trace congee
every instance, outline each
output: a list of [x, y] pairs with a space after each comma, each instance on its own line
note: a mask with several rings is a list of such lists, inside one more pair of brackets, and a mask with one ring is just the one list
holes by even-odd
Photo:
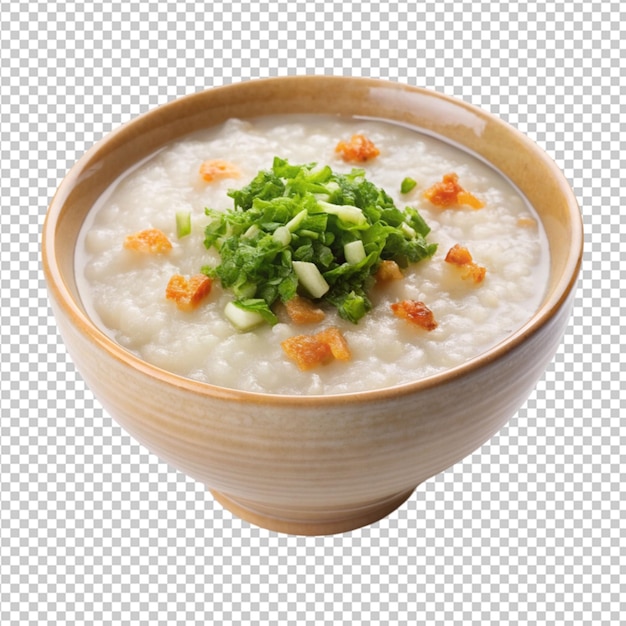
[[86, 310], [109, 337], [151, 364], [183, 376], [224, 387], [275, 394], [335, 394], [377, 389], [414, 381], [466, 362], [507, 337], [530, 318], [542, 299], [547, 280], [548, 248], [542, 225], [524, 197], [499, 172], [466, 151], [418, 130], [375, 120], [295, 115], [231, 121], [169, 144], [117, 181], [95, 205], [83, 226], [76, 251], [77, 283]]

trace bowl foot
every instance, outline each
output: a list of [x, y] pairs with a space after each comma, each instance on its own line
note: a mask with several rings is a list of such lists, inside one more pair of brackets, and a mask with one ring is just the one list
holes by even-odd
[[324, 510], [320, 505], [319, 509], [312, 510], [275, 508], [239, 498], [234, 498], [229, 495], [212, 490], [211, 492], [216, 501], [236, 516], [256, 526], [285, 534], [314, 536], [336, 534], [350, 531], [373, 523], [387, 516], [405, 502], [416, 488], [411, 489], [381, 500], [366, 503], [349, 508]]

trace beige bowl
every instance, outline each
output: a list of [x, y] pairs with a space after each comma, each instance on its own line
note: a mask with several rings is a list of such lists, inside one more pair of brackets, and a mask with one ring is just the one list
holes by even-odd
[[[326, 534], [346, 531], [374, 522], [397, 508], [421, 482], [458, 462], [495, 434], [525, 401], [555, 353], [569, 318], [582, 252], [582, 226], [578, 205], [563, 175], [541, 149], [507, 124], [472, 106], [430, 91], [377, 80], [311, 76], [260, 80], [211, 89], [176, 100], [133, 120], [98, 143], [74, 166], [60, 186], [50, 206], [43, 233], [43, 263], [54, 313], [68, 350], [82, 376], [102, 405], [131, 435], [164, 460], [210, 488], [218, 501], [238, 516], [257, 525], [282, 532], [302, 534]], [[74, 274], [74, 250], [80, 226], [97, 198], [121, 174], [166, 143], [198, 129], [222, 123], [229, 118], [283, 113], [318, 113], [366, 116], [408, 124], [431, 131], [475, 152], [501, 170], [524, 192], [542, 219], [550, 243], [551, 267], [548, 292], [539, 310], [525, 326], [485, 354], [447, 372], [390, 389], [331, 396], [280, 396], [231, 390], [189, 380], [147, 364], [109, 339], [88, 317], [78, 295]]]

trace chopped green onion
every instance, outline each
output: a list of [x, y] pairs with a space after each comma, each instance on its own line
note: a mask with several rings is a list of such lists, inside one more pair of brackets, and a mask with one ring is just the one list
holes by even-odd
[[288, 246], [291, 240], [291, 233], [290, 229], [286, 226], [280, 226], [274, 231], [273, 236], [274, 240], [278, 243], [283, 246]]
[[184, 237], [190, 234], [191, 230], [191, 212], [183, 212], [181, 211], [176, 213], [176, 226], [177, 236], [179, 239]]
[[224, 309], [224, 315], [237, 329], [243, 332], [247, 331], [265, 322], [264, 318], [259, 312], [241, 308], [236, 302], [229, 302]]
[[361, 240], [354, 240], [356, 241], [349, 242], [344, 245], [344, 255], [347, 263], [351, 265], [355, 265], [359, 263], [365, 259], [366, 255], [363, 243]]
[[305, 209], [303, 209], [292, 218], [285, 226], [290, 232], [295, 232], [306, 218], [308, 215], [308, 211]]
[[277, 301], [286, 302], [300, 292], [335, 307], [340, 317], [356, 324], [373, 306], [368, 295], [374, 281], [373, 277], [383, 259], [390, 259], [404, 267], [433, 255], [438, 245], [425, 241], [430, 229], [417, 210], [411, 207], [398, 208], [389, 194], [366, 179], [364, 170], [354, 169], [348, 174], [334, 173], [329, 166], [294, 165], [276, 156], [271, 169], [260, 171], [245, 187], [227, 192], [234, 201], [232, 210], [204, 209], [210, 221], [205, 228], [205, 248], [219, 251], [220, 261], [216, 266], [202, 268], [207, 275], [220, 280], [222, 287], [231, 290], [235, 297], [234, 305], [227, 307], [227, 317], [240, 329], [252, 328], [262, 320], [274, 325], [278, 320], [272, 310]]
[[318, 205], [324, 212], [335, 215], [345, 222], [357, 224], [365, 224], [367, 220], [363, 212], [360, 208], [350, 205], [337, 205], [319, 200]]
[[401, 192], [402, 194], [406, 194], [413, 190], [416, 187], [417, 183], [413, 178], [409, 177], [405, 177], [402, 182], [401, 185]]
[[293, 268], [302, 286], [312, 298], [321, 298], [324, 294], [328, 292], [329, 288], [328, 284], [315, 264], [311, 262], [297, 261], [293, 261]]
[[415, 229], [410, 226], [406, 221], [401, 224], [401, 228], [406, 235], [407, 235], [409, 239], [414, 239], [417, 235]]
[[243, 235], [244, 238], [252, 239], [254, 237], [258, 234], [261, 230], [258, 225], [254, 224], [247, 229]]

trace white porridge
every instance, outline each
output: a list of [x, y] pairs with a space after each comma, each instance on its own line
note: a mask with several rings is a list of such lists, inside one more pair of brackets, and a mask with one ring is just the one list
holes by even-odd
[[[547, 283], [548, 247], [540, 222], [524, 199], [502, 175], [462, 150], [416, 130], [378, 121], [317, 116], [282, 116], [248, 121], [234, 120], [169, 145], [123, 177], [98, 201], [82, 228], [76, 252], [77, 283], [86, 310], [103, 330], [121, 345], [156, 366], [184, 376], [225, 387], [277, 394], [335, 394], [382, 388], [417, 380], [460, 364], [494, 346], [526, 322], [540, 304]], [[233, 211], [233, 199], [227, 191], [246, 187], [261, 171], [271, 170], [275, 156], [297, 165], [316, 163], [315, 172], [328, 165], [334, 173], [348, 175], [354, 168], [363, 169], [365, 179], [385, 191], [399, 210], [416, 209], [431, 230], [424, 240], [437, 245], [435, 253], [400, 269], [402, 278], [376, 282], [366, 291], [371, 307], [356, 323], [341, 316], [335, 308], [322, 302], [323, 320], [298, 326], [277, 306], [277, 318], [242, 333], [226, 313], [236, 296], [214, 274], [198, 306], [182, 308], [166, 294], [172, 276], [197, 277], [205, 267], [218, 268], [222, 257], [214, 245], [208, 250], [204, 243], [206, 226], [215, 222], [215, 212]], [[301, 369], [285, 350], [285, 342], [296, 336], [309, 336], [336, 327], [349, 350], [349, 357], [328, 359], [315, 368]], [[141, 254], [125, 244], [129, 235], [156, 228], [166, 237], [170, 247], [160, 253]], [[355, 135], [368, 138], [379, 153], [363, 162], [346, 162], [335, 146]], [[442, 186], [443, 177], [454, 172], [464, 195], [451, 205], [438, 205], [433, 191]], [[402, 303], [418, 303], [430, 314], [431, 325], [420, 326], [404, 316]], [[215, 178], [202, 176], [201, 166], [212, 160], [219, 170]], [[460, 260], [449, 252], [452, 248], [461, 253]]]

